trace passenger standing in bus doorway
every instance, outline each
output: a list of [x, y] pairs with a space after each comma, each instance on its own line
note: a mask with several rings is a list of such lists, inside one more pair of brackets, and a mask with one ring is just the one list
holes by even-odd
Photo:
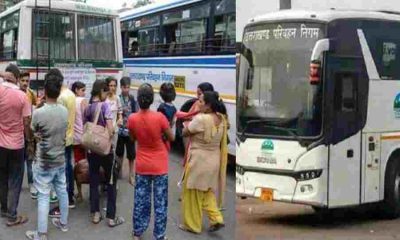
[[76, 109], [74, 129], [74, 143], [73, 147], [74, 159], [75, 164], [77, 164], [80, 160], [85, 159], [86, 159], [86, 152], [82, 145], [81, 144], [84, 126], [83, 128], [83, 120], [84, 112], [87, 106], [88, 106], [88, 102], [86, 98], [85, 97], [86, 85], [82, 82], [78, 81], [73, 83], [71, 89], [74, 94], [75, 94], [76, 98], [76, 104], [75, 109]]
[[38, 141], [37, 147], [36, 160], [33, 166], [34, 183], [39, 192], [38, 199], [37, 231], [26, 231], [26, 238], [33, 240], [47, 240], [49, 200], [50, 192], [53, 185], [60, 200], [61, 218], [53, 218], [52, 223], [60, 230], [64, 232], [68, 231], [67, 223], [68, 221], [68, 195], [66, 187], [65, 147], [66, 135], [68, 124], [68, 110], [61, 104], [57, 103], [57, 98], [60, 94], [63, 78], [56, 72], [51, 70], [46, 74], [44, 86], [45, 90], [46, 102], [43, 106], [36, 110], [33, 114], [31, 127]]
[[[123, 164], [123, 159], [125, 150], [126, 148], [126, 153], [129, 164], [129, 169], [134, 169], [133, 165], [136, 154], [135, 143], [130, 139], [129, 135], [129, 131], [127, 125], [128, 117], [133, 113], [137, 112], [137, 104], [134, 98], [134, 96], [129, 93], [130, 89], [131, 79], [128, 77], [123, 77], [120, 81], [121, 93], [119, 97], [122, 107], [122, 123], [118, 130], [118, 138], [116, 147], [117, 165], [115, 167], [117, 176], [119, 174]], [[132, 179], [134, 178], [134, 171], [129, 171], [130, 175], [129, 178]]]
[[[74, 93], [68, 89], [67, 83], [63, 83], [59, 97], [57, 98], [57, 102], [67, 108], [68, 114], [68, 126], [66, 134], [65, 147], [65, 156], [66, 166], [65, 164], [66, 169], [65, 174], [66, 172], [67, 187], [69, 202], [69, 208], [75, 208], [74, 191], [74, 180], [72, 158], [72, 153], [74, 134], [74, 128], [76, 109], [76, 98]], [[61, 214], [59, 207], [55, 207], [48, 213], [52, 217], [57, 217]], [[47, 73], [57, 75], [63, 80], [65, 79], [59, 69], [52, 69]]]
[[7, 226], [14, 226], [28, 222], [28, 217], [17, 215], [17, 211], [24, 173], [24, 136], [31, 136], [30, 126], [31, 106], [25, 94], [16, 86], [17, 82], [17, 78], [12, 72], [2, 72], [0, 76], [5, 82], [0, 85], [0, 112], [4, 113], [0, 119], [0, 201], [1, 209], [0, 216], [3, 218], [8, 218]]
[[[31, 197], [33, 199], [37, 199], [38, 193], [36, 189], [33, 185], [32, 163], [33, 161], [34, 156], [29, 154], [28, 155], [28, 151], [29, 145], [34, 145], [34, 139], [35, 138], [31, 137], [29, 138], [25, 138], [25, 149], [24, 158], [26, 163], [27, 175], [27, 179], [30, 191]], [[29, 72], [22, 72], [20, 76], [20, 78], [19, 82], [20, 88], [26, 95], [32, 107], [32, 109], [31, 107], [32, 113], [37, 104], [38, 104], [38, 100], [35, 94], [32, 89], [31, 90], [29, 86], [30, 80], [30, 76]]]
[[202, 215], [203, 209], [207, 214], [211, 225], [208, 231], [213, 232], [218, 230], [224, 226], [224, 221], [216, 200], [215, 193], [218, 192], [222, 198], [225, 190], [226, 165], [227, 161], [227, 131], [228, 125], [226, 115], [226, 108], [220, 98], [218, 93], [213, 91], [206, 91], [200, 96], [199, 103], [200, 114], [196, 115], [190, 123], [183, 129], [183, 136], [192, 136], [189, 152], [190, 157], [185, 167], [185, 172], [183, 182], [182, 209], [182, 214], [183, 224], [179, 225], [180, 229], [191, 232], [200, 233], [202, 229]]
[[[162, 113], [167, 119], [169, 122], [170, 128], [172, 129], [175, 123], [176, 119], [176, 114], [177, 110], [175, 106], [174, 106], [172, 102], [174, 101], [176, 97], [176, 93], [174, 85], [171, 83], [163, 83], [160, 87], [160, 95], [162, 99], [164, 102], [160, 104], [157, 110], [157, 111]], [[166, 141], [166, 136], [164, 136], [164, 140], [167, 146], [168, 150], [170, 150], [170, 145], [169, 141]]]
[[167, 239], [165, 235], [166, 231], [168, 210], [168, 151], [163, 141], [164, 134], [168, 141], [174, 141], [174, 136], [171, 130], [167, 119], [161, 113], [150, 110], [150, 105], [153, 103], [154, 97], [153, 87], [146, 83], [139, 86], [137, 99], [140, 109], [140, 111], [129, 116], [128, 123], [128, 127], [132, 140], [138, 142], [137, 157], [135, 161], [135, 183], [134, 198], [133, 221], [133, 240], [139, 240], [148, 227], [150, 221], [152, 197], [153, 195], [154, 214], [155, 212], [153, 236], [155, 240]]

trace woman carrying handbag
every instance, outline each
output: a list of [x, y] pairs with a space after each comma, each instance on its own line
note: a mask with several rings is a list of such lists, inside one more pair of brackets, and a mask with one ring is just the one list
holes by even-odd
[[104, 102], [109, 91], [107, 84], [102, 80], [96, 80], [93, 85], [89, 105], [85, 111], [84, 124], [85, 125], [82, 143], [87, 149], [88, 153], [90, 188], [90, 207], [92, 215], [92, 223], [97, 224], [103, 219], [100, 212], [99, 193], [98, 189], [100, 177], [99, 172], [101, 166], [104, 169], [106, 181], [107, 181], [107, 208], [106, 217], [108, 220], [108, 227], [114, 227], [123, 224], [125, 220], [121, 217], [116, 217], [116, 177], [113, 173], [114, 163], [114, 155], [111, 143], [114, 133], [114, 129], [112, 121], [112, 114], [108, 104]]

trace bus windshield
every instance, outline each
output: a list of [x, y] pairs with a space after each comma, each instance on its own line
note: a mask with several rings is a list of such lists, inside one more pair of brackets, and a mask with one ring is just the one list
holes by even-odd
[[250, 26], [245, 29], [240, 54], [240, 64], [238, 76], [237, 129], [239, 133], [243, 134], [291, 137], [315, 137], [321, 134], [322, 116], [322, 81], [317, 85], [310, 84], [309, 77], [310, 62], [312, 51], [316, 41], [324, 37], [325, 32], [323, 24], [317, 23], [304, 22], [286, 23], [264, 23]]

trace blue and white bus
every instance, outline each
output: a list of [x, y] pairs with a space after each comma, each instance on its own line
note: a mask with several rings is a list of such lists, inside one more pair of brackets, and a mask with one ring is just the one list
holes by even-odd
[[[235, 0], [175, 0], [167, 3], [153, 4], [124, 12], [120, 14], [123, 52], [124, 76], [130, 76], [133, 81], [132, 88], [136, 91], [138, 86], [145, 81], [152, 84], [157, 91], [162, 82], [174, 82], [177, 92], [177, 97], [174, 103], [179, 109], [189, 99], [196, 97], [197, 85], [206, 81], [212, 83], [226, 104], [231, 126], [236, 125], [236, 118], [235, 47], [235, 29], [236, 25], [235, 6]], [[229, 134], [230, 141], [229, 148], [229, 153], [235, 156], [235, 129], [231, 127]], [[161, 101], [158, 95], [155, 102]]]

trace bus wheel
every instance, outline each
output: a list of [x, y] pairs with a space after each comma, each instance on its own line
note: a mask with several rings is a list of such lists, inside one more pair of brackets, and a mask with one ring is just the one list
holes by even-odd
[[331, 218], [333, 214], [333, 210], [328, 208], [312, 206], [312, 208], [314, 211], [316, 215], [317, 219], [319, 219], [319, 221], [323, 222], [327, 220], [331, 219]]
[[390, 160], [386, 168], [385, 179], [384, 199], [382, 207], [382, 212], [385, 218], [393, 219], [394, 218], [398, 218], [400, 215], [400, 161], [396, 158]]
[[327, 208], [322, 207], [312, 206], [312, 210], [313, 209], [315, 213], [320, 214], [325, 214], [329, 212], [329, 209]]

